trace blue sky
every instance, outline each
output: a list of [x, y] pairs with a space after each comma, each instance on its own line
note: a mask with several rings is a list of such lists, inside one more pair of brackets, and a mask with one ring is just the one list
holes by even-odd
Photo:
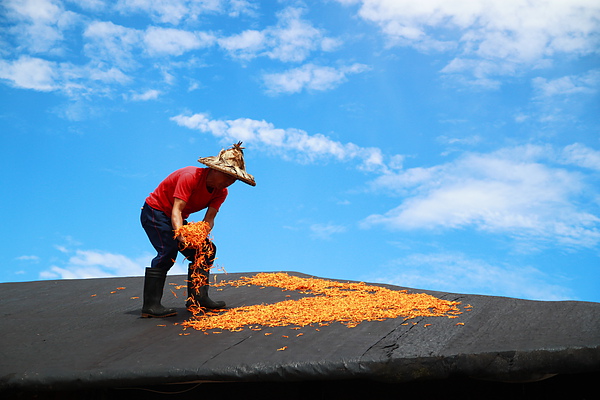
[[[599, 124], [600, 54], [600, 2], [583, 0], [457, 1], [352, 0], [304, 1], [4, 0], [1, 5], [0, 64], [0, 112], [3, 228], [0, 235], [3, 258], [0, 282], [141, 275], [154, 253], [138, 221], [144, 198], [173, 170], [194, 164], [239, 140], [245, 142], [247, 170], [256, 177], [257, 187], [236, 183], [217, 217], [213, 237], [218, 247], [218, 267], [230, 272], [291, 270], [329, 278], [381, 282], [422, 289], [539, 299], [600, 301], [600, 137]], [[186, 266], [180, 259], [170, 273], [185, 273]]]

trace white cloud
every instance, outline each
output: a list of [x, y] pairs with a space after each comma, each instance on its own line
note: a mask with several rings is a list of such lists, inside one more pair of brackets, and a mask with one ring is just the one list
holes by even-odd
[[504, 265], [495, 265], [483, 260], [471, 259], [462, 254], [452, 253], [439, 253], [435, 254], [415, 254], [394, 261], [391, 266], [367, 276], [364, 281], [380, 282], [418, 289], [431, 290], [457, 293], [515, 297], [536, 300], [563, 300], [574, 299], [571, 290], [553, 282], [558, 280], [547, 275], [535, 268], [528, 266]]
[[382, 214], [373, 214], [363, 221], [363, 226], [383, 225], [395, 230], [427, 229], [425, 230], [474, 228], [495, 233], [504, 233], [523, 240], [572, 246], [595, 247], [600, 241], [600, 217], [579, 207], [580, 202], [590, 189], [583, 176], [578, 172], [543, 164], [542, 161], [550, 157], [557, 162], [567, 161], [596, 167], [598, 153], [580, 146], [566, 148], [563, 156], [557, 154], [550, 148], [535, 146], [521, 147], [504, 149], [488, 154], [467, 154], [453, 162], [428, 168], [413, 168], [393, 174], [385, 174], [373, 182], [374, 187], [401, 194], [405, 197], [400, 205]]
[[563, 149], [561, 160], [562, 162], [597, 171], [600, 171], [600, 151], [595, 150], [579, 143], [574, 143], [574, 144], [567, 146]]
[[126, 84], [130, 82], [131, 78], [118, 69], [113, 67], [108, 69], [104, 66], [96, 67], [88, 65], [84, 66], [79, 66], [69, 63], [60, 63], [48, 61], [44, 59], [27, 56], [22, 56], [18, 59], [13, 61], [0, 60], [0, 79], [6, 80], [10, 84], [19, 88], [41, 91], [59, 91], [75, 99], [80, 95], [95, 92], [106, 92], [106, 88], [98, 87], [102, 84]]
[[54, 245], [55, 249], [64, 254], [65, 254], [69, 253], [69, 249], [65, 246], [59, 245]]
[[220, 139], [224, 143], [231, 143], [239, 141], [249, 144], [255, 145], [257, 149], [275, 153], [286, 158], [290, 157], [302, 162], [311, 162], [319, 160], [334, 160], [339, 162], [358, 161], [360, 169], [371, 171], [387, 171], [397, 165], [398, 157], [392, 157], [390, 164], [386, 165], [386, 159], [379, 148], [364, 148], [351, 143], [342, 143], [331, 139], [321, 134], [310, 135], [306, 132], [298, 129], [284, 129], [276, 128], [272, 123], [244, 118], [233, 120], [211, 120], [208, 115], [199, 113], [191, 115], [178, 115], [171, 118], [178, 125], [210, 134]]
[[276, 94], [283, 93], [298, 93], [305, 89], [310, 90], [323, 91], [332, 89], [346, 81], [347, 75], [360, 73], [368, 70], [368, 66], [361, 64], [355, 64], [338, 68], [326, 66], [319, 66], [312, 64], [306, 64], [304, 66], [286, 71], [282, 73], [263, 74], [263, 79], [268, 92]]
[[89, 65], [96, 66], [110, 66], [109, 71], [114, 72], [110, 76], [106, 74], [102, 76], [117, 78], [119, 83], [126, 83], [131, 81], [122, 71], [128, 72], [136, 70], [146, 61], [139, 57], [146, 57], [160, 58], [161, 62], [154, 66], [165, 78], [166, 83], [172, 82], [175, 78], [167, 71], [171, 68], [180, 66], [165, 57], [172, 56], [180, 56], [188, 52], [212, 46], [216, 43], [216, 38], [211, 34], [203, 32], [195, 32], [169, 28], [150, 27], [143, 31], [114, 24], [110, 22], [102, 22], [96, 21], [89, 24], [83, 34], [86, 41], [84, 48], [85, 54], [92, 60]]
[[17, 260], [22, 261], [27, 261], [38, 262], [40, 258], [38, 256], [34, 255], [24, 255], [16, 258]]
[[[176, 25], [191, 11], [186, 0], [165, 0], [161, 1], [147, 0], [119, 0], [115, 7], [118, 10], [125, 14], [136, 13], [141, 12], [146, 13], [152, 17], [155, 21], [163, 23], [168, 23]], [[212, 2], [208, 1], [207, 4], [219, 3], [214, 1]]]
[[93, 11], [100, 11], [105, 9], [107, 5], [105, 4], [105, 0], [67, 0], [68, 2], [75, 3], [80, 7], [83, 9]]
[[246, 30], [239, 34], [233, 35], [228, 37], [222, 38], [218, 40], [219, 45], [229, 53], [233, 57], [245, 60], [250, 60], [256, 57], [265, 47], [265, 33], [257, 30]]
[[473, 146], [479, 144], [482, 140], [481, 136], [477, 135], [474, 135], [462, 138], [450, 137], [443, 135], [436, 137], [438, 142], [448, 145], [460, 145]]
[[[290, 7], [285, 9], [278, 13], [279, 21], [278, 25], [274, 28], [268, 30], [268, 35], [271, 47], [271, 50], [266, 53], [270, 58], [280, 60], [286, 62], [300, 62], [307, 58], [311, 51], [318, 49], [323, 49], [322, 42], [325, 39], [321, 30], [314, 27], [309, 23], [301, 19], [303, 9]], [[325, 47], [327, 49], [331, 48], [331, 42], [328, 40]]]
[[[152, 256], [145, 256], [133, 259], [123, 255], [106, 252], [91, 250], [77, 250], [74, 256], [71, 256], [64, 266], [52, 266], [49, 270], [45, 270], [40, 273], [40, 278], [45, 279], [81, 279], [120, 276], [143, 276], [145, 267], [149, 266]], [[187, 267], [180, 263], [176, 263], [170, 271], [171, 274], [183, 274], [187, 273]]]
[[[156, 63], [151, 67], [161, 73], [166, 83], [171, 84], [176, 81], [172, 69], [197, 64], [197, 51], [217, 45], [237, 59], [250, 60], [256, 57], [267, 57], [286, 62], [300, 62], [315, 51], [332, 51], [339, 44], [338, 40], [324, 36], [323, 31], [302, 18], [303, 8], [288, 7], [277, 14], [277, 23], [262, 30], [248, 30], [226, 37], [207, 32], [152, 26], [138, 29], [107, 20], [89, 19], [82, 14], [66, 11], [63, 3], [57, 0], [33, 0], [15, 1], [9, 0], [6, 4], [9, 39], [15, 43], [0, 39], [9, 49], [0, 50], [3, 54], [30, 53], [15, 59], [6, 58], [0, 61], [0, 77], [16, 87], [44, 91], [60, 91], [74, 99], [93, 94], [112, 95], [116, 86], [135, 83], [134, 76], [140, 80], [142, 75], [134, 74], [151, 58]], [[165, 2], [138, 0], [124, 0], [113, 6], [91, 0], [79, 5], [85, 10], [120, 11], [124, 13], [147, 13], [158, 21], [175, 24], [207, 12], [238, 16], [242, 14], [254, 15], [257, 5], [243, 0], [198, 2], [185, 0]], [[364, 66], [357, 64], [346, 67], [330, 69], [311, 67], [309, 79], [300, 83], [301, 87], [315, 90], [324, 90], [345, 80], [346, 75], [359, 72]], [[271, 75], [268, 79], [274, 90], [287, 91], [289, 87], [282, 86], [286, 76]], [[88, 59], [84, 62], [61, 62], [59, 58], [69, 54], [80, 54]], [[43, 56], [33, 57], [34, 52], [45, 52], [55, 57], [51, 60]], [[174, 63], [172, 58], [192, 53], [191, 57]], [[77, 28], [76, 35], [67, 36], [66, 29]], [[287, 77], [288, 86], [293, 78]]]
[[19, 88], [32, 89], [42, 91], [53, 91], [58, 89], [59, 87], [56, 81], [58, 74], [55, 69], [57, 68], [57, 64], [43, 59], [26, 56], [21, 56], [19, 59], [12, 62], [0, 60], [0, 79], [8, 80], [13, 85]]
[[148, 53], [153, 56], [162, 55], [171, 55], [178, 56], [188, 51], [211, 46], [216, 40], [214, 36], [201, 32], [197, 33], [175, 29], [169, 29], [154, 27], [149, 27], [144, 34], [144, 40], [147, 46]]
[[150, 16], [154, 21], [162, 23], [168, 23], [173, 25], [177, 25], [183, 22], [189, 22], [196, 21], [201, 15], [208, 14], [226, 14], [231, 17], [238, 17], [242, 15], [254, 16], [258, 7], [255, 3], [245, 0], [165, 0], [158, 1], [153, 0], [119, 0], [114, 8], [125, 14], [144, 13]]
[[135, 93], [130, 96], [131, 101], [144, 101], [153, 100], [157, 98], [158, 98], [161, 93], [160, 91], [152, 89], [150, 89], [142, 93]]
[[83, 34], [84, 38], [88, 41], [84, 46], [84, 53], [91, 59], [101, 63], [106, 62], [120, 69], [130, 70], [135, 68], [139, 65], [135, 58], [135, 52], [140, 49], [140, 45], [143, 41], [143, 32], [135, 29], [117, 25], [111, 22], [95, 21], [88, 25]]
[[245, 60], [250, 60], [259, 56], [266, 56], [273, 59], [285, 62], [302, 62], [314, 51], [332, 51], [339, 45], [339, 41], [325, 36], [322, 30], [316, 28], [301, 18], [304, 10], [300, 8], [288, 7], [277, 14], [278, 20], [277, 25], [268, 27], [263, 30], [247, 30], [242, 33], [219, 39], [219, 45], [233, 57]]
[[57, 45], [64, 40], [64, 30], [72, 26], [77, 22], [78, 18], [77, 14], [65, 10], [61, 2], [54, 0], [7, 0], [2, 3], [6, 10], [6, 15], [10, 21], [19, 22], [10, 28], [13, 34], [19, 38], [20, 44], [33, 53], [60, 53], [62, 49]]
[[513, 74], [520, 68], [546, 66], [552, 58], [564, 54], [580, 56], [597, 52], [600, 26], [600, 3], [587, 0], [513, 0], [509, 1], [481, 0], [468, 1], [458, 0], [434, 0], [418, 2], [410, 0], [364, 0], [357, 2], [337, 0], [347, 4], [360, 3], [359, 16], [378, 25], [391, 45], [410, 46], [422, 51], [451, 51], [456, 57], [443, 71], [447, 73], [461, 73], [466, 72], [475, 74], [477, 83], [491, 85], [494, 81], [487, 81], [486, 76]]
[[131, 78], [123, 73], [122, 71], [117, 68], [111, 67], [113, 68], [102, 70], [95, 68], [89, 68], [89, 78], [94, 81], [98, 81], [106, 83], [116, 83], [125, 84], [131, 81]]
[[247, 15], [253, 17], [257, 15], [257, 11], [260, 5], [247, 0], [229, 0], [229, 6], [228, 15], [232, 17], [237, 17], [241, 15]]
[[580, 93], [596, 93], [600, 85], [600, 70], [593, 70], [581, 75], [572, 75], [550, 80], [540, 77], [534, 78], [532, 82], [534, 89], [538, 94], [539, 97], [545, 97], [565, 95], [570, 95]]
[[460, 74], [467, 72], [471, 74], [474, 79], [461, 79], [466, 83], [468, 83], [474, 86], [489, 89], [498, 89], [501, 85], [501, 80], [489, 78], [490, 76], [507, 75], [513, 75], [516, 71], [516, 64], [503, 60], [497, 60], [491, 61], [489, 60], [456, 58], [443, 68], [441, 72], [445, 74]]
[[331, 238], [332, 235], [346, 232], [347, 230], [346, 226], [331, 224], [314, 224], [310, 226], [311, 236], [318, 239], [323, 239], [327, 240]]

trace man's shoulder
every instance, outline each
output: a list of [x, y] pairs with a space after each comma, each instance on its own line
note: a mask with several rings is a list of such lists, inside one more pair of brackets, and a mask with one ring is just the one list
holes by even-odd
[[190, 177], [201, 177], [205, 172], [206, 168], [202, 168], [194, 166], [188, 166], [179, 169], [173, 172], [171, 175], [175, 177], [187, 176]]
[[202, 168], [194, 166], [188, 166], [179, 169], [176, 171], [174, 172], [183, 173], [196, 173], [203, 172], [201, 171], [205, 168]]

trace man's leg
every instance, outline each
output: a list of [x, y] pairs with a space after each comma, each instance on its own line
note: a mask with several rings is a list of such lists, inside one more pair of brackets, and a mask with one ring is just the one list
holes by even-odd
[[[212, 241], [207, 238], [202, 252], [198, 252], [194, 249], [187, 249], [180, 251], [190, 262], [188, 269], [188, 299], [185, 304], [189, 311], [194, 312], [194, 306], [209, 309], [220, 309], [225, 308], [226, 304], [222, 301], [213, 301], [208, 294], [210, 273], [210, 269], [214, 262], [216, 255], [216, 247]], [[202, 261], [198, 267], [194, 265], [196, 257], [203, 257]]]
[[164, 212], [155, 209], [145, 204], [142, 210], [141, 217], [141, 223], [151, 243], [157, 252], [157, 256], [151, 261], [151, 268], [158, 268], [167, 272], [173, 265], [177, 256], [179, 243], [173, 236], [173, 230], [171, 220]]
[[162, 306], [161, 302], [167, 273], [174, 263], [177, 255], [178, 245], [178, 241], [173, 238], [173, 232], [170, 220], [163, 212], [156, 210], [145, 204], [142, 209], [141, 218], [142, 225], [147, 234], [150, 241], [158, 253], [151, 263], [151, 268], [146, 268], [144, 287], [144, 302], [142, 310], [142, 317], [164, 317], [173, 316], [177, 314], [174, 309], [166, 308]]

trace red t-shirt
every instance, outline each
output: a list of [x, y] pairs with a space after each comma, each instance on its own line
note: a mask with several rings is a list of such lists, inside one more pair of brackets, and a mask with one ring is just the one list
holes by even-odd
[[227, 197], [228, 192], [227, 188], [220, 190], [213, 190], [213, 193], [208, 192], [206, 185], [206, 177], [210, 168], [201, 168], [190, 166], [179, 169], [172, 173], [160, 183], [156, 189], [146, 198], [146, 203], [153, 208], [164, 212], [167, 216], [171, 216], [173, 206], [175, 197], [187, 202], [181, 216], [185, 219], [191, 214], [208, 207], [212, 207], [218, 210]]

